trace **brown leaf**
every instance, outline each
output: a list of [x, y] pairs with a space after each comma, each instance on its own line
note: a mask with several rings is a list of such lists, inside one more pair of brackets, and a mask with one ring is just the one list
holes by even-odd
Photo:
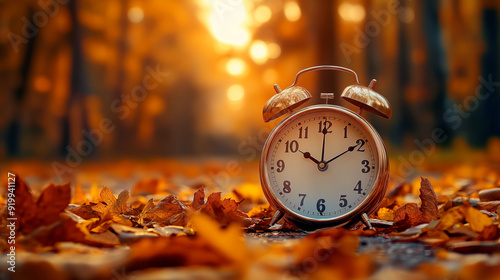
[[394, 226], [399, 228], [404, 229], [418, 225], [422, 223], [422, 214], [419, 210], [418, 205], [414, 203], [408, 203], [397, 209], [394, 213], [395, 218], [394, 219]]
[[54, 222], [59, 219], [59, 214], [65, 210], [69, 203], [71, 198], [71, 191], [69, 183], [62, 185], [57, 185], [51, 184], [44, 189], [37, 202], [37, 206], [39, 213], [38, 217], [40, 225], [46, 225]]
[[39, 226], [48, 225], [58, 220], [61, 212], [63, 212], [70, 202], [71, 193], [70, 184], [58, 185], [51, 184], [43, 189], [42, 193], [36, 203], [34, 201], [31, 193], [26, 183], [18, 176], [16, 182], [16, 188], [14, 191], [16, 198], [16, 209], [15, 214], [19, 221], [19, 231], [25, 234], [29, 233]]
[[424, 178], [421, 178], [420, 197], [421, 201], [421, 205], [420, 210], [422, 213], [422, 218], [423, 216], [422, 222], [429, 222], [438, 219], [439, 212], [437, 207], [438, 203], [437, 197], [428, 179]]
[[173, 225], [184, 226], [188, 223], [187, 216], [187, 206], [179, 200], [173, 195], [169, 195], [163, 199], [155, 206], [152, 199], [150, 199], [143, 209], [139, 216], [138, 223], [142, 225], [149, 225], [149, 223], [154, 222], [159, 224], [163, 226], [168, 225]]
[[48, 246], [53, 245], [57, 242], [65, 241], [69, 241], [81, 243], [85, 241], [85, 236], [89, 234], [86, 225], [82, 224], [70, 215], [64, 213], [60, 215], [60, 220], [50, 225], [41, 226], [25, 237], [21, 242], [27, 243], [33, 240], [43, 245]]
[[120, 214], [126, 212], [127, 208], [126, 203], [129, 198], [129, 194], [128, 190], [124, 190], [119, 194], [118, 199], [116, 199], [113, 193], [106, 187], [105, 187], [100, 191], [100, 196], [102, 200], [107, 206], [107, 207], [112, 214]]
[[439, 213], [437, 205], [438, 204], [437, 197], [429, 181], [425, 178], [421, 178], [420, 198], [421, 198], [422, 203], [420, 208], [414, 203], [410, 203], [406, 204], [399, 208], [394, 212], [394, 226], [400, 230], [419, 225], [419, 224], [426, 223], [438, 219], [438, 213]]
[[28, 233], [36, 227], [32, 222], [32, 221], [36, 220], [37, 214], [37, 208], [36, 203], [33, 202], [33, 198], [30, 189], [21, 177], [16, 176], [15, 188], [14, 193], [16, 200], [16, 209], [15, 214], [19, 222], [19, 226], [18, 230], [24, 233]]
[[101, 218], [103, 213], [100, 212], [95, 210], [94, 207], [99, 204], [91, 202], [90, 202], [85, 204], [84, 204], [74, 208], [68, 209], [71, 212], [75, 214], [84, 219], [99, 218]]
[[204, 187], [202, 187], [197, 191], [195, 193], [193, 199], [192, 207], [196, 210], [200, 209], [205, 203], [204, 198], [205, 198]]
[[227, 199], [221, 200], [221, 192], [217, 192], [209, 195], [205, 204], [201, 209], [201, 212], [210, 216], [216, 220], [222, 225], [224, 226], [228, 225], [233, 222], [237, 222], [243, 224], [244, 226], [248, 226], [254, 223], [253, 219], [248, 218], [247, 214], [243, 213], [242, 211], [238, 210], [238, 203], [231, 199]]

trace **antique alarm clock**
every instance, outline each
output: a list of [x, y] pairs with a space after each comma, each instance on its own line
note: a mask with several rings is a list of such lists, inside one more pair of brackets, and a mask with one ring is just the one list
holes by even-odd
[[[367, 228], [372, 228], [368, 216], [377, 208], [385, 194], [388, 182], [389, 168], [387, 153], [382, 139], [370, 123], [362, 117], [362, 112], [366, 111], [385, 118], [391, 118], [391, 106], [385, 98], [373, 90], [376, 80], [372, 80], [367, 87], [360, 84], [357, 75], [353, 70], [342, 67], [325, 65], [308, 68], [298, 72], [292, 85], [282, 91], [277, 84], [273, 85], [277, 94], [267, 101], [263, 109], [264, 121], [268, 122], [288, 113], [291, 113], [275, 127], [268, 137], [263, 148], [260, 165], [260, 175], [262, 187], [266, 198], [276, 211], [271, 221], [271, 225], [284, 217], [302, 229], [311, 230], [333, 226], [353, 226], [363, 222]], [[336, 70], [350, 73], [354, 76], [356, 84], [349, 86], [342, 92], [341, 97], [359, 108], [358, 113], [340, 106], [328, 104], [328, 100], [333, 98], [333, 93], [322, 93], [321, 97], [327, 100], [325, 104], [309, 106], [299, 110], [293, 111], [312, 97], [308, 90], [296, 85], [301, 74], [319, 70]]]

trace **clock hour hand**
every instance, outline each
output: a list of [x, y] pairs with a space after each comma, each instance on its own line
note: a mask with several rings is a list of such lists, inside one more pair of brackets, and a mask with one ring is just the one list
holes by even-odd
[[357, 143], [356, 145], [348, 147], [348, 149], [340, 154], [331, 159], [326, 162], [326, 164], [327, 164], [343, 155], [354, 150], [358, 145]]
[[309, 152], [303, 152], [299, 150], [299, 152], [301, 152], [304, 156], [304, 158], [309, 159], [314, 162], [314, 163], [319, 164], [319, 161], [313, 157], [311, 156]]

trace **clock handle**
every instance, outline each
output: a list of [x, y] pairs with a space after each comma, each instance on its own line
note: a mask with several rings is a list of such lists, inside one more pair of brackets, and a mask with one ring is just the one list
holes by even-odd
[[356, 72], [348, 68], [338, 66], [328, 65], [319, 65], [321, 66], [316, 66], [307, 68], [302, 70], [297, 73], [295, 79], [293, 83], [290, 87], [295, 86], [297, 83], [300, 76], [301, 75], [305, 73], [310, 72], [324, 70], [332, 70], [341, 71], [353, 74], [356, 83], [360, 85], [359, 80]]

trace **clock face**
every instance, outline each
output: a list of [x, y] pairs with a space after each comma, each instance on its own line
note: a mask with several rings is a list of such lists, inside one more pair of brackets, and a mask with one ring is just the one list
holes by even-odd
[[361, 206], [371, 195], [378, 178], [380, 170], [377, 143], [381, 143], [377, 134], [370, 133], [368, 125], [365, 121], [349, 111], [336, 106], [323, 107], [302, 112], [287, 120], [279, 126], [269, 140], [264, 151], [263, 170], [268, 190], [280, 206], [295, 215], [310, 220], [330, 220], [345, 216]]

